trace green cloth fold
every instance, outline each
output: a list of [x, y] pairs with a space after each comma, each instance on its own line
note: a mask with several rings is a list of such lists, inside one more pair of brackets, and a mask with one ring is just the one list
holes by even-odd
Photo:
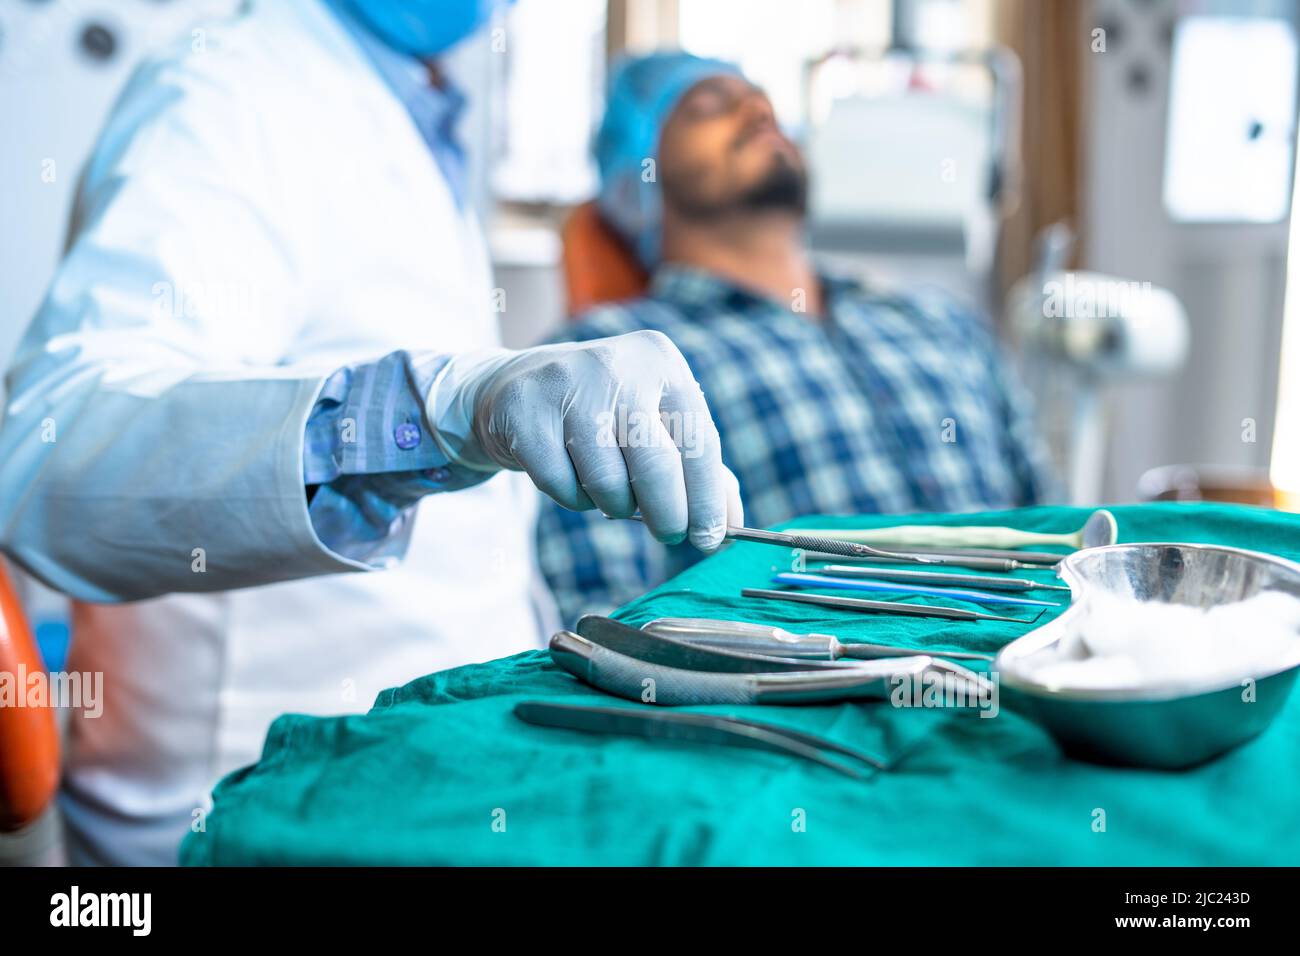
[[[887, 758], [892, 768], [859, 782], [785, 755], [724, 747], [590, 735], [523, 724], [510, 711], [520, 700], [543, 699], [636, 706], [593, 691], [553, 666], [541, 651], [429, 675], [381, 694], [369, 714], [330, 718], [284, 715], [271, 726], [261, 761], [220, 781], [204, 831], [188, 834], [180, 850], [185, 864], [890, 865], [930, 864], [1291, 865], [1300, 860], [1300, 695], [1293, 695], [1274, 725], [1256, 740], [1204, 766], [1178, 772], [1110, 768], [1066, 759], [1044, 731], [1008, 709], [989, 719], [970, 712], [896, 708], [883, 701], [795, 707], [699, 707], [692, 710], [730, 713], [827, 736]], [[993, 651], [1030, 628], [1009, 623], [970, 623], [854, 613], [738, 596], [742, 586], [766, 586], [772, 572], [791, 570], [789, 550], [736, 543], [622, 609], [617, 616], [635, 626], [659, 616], [728, 617], [905, 646]], [[1114, 507], [1122, 541], [1172, 541], [1235, 545], [1300, 560], [1300, 516], [1233, 505], [1156, 504]], [[867, 527], [903, 523], [1008, 525], [1028, 530], [1074, 531], [1090, 510], [1058, 507], [959, 515], [807, 517], [781, 527]], [[1031, 608], [998, 608], [996, 612], [1029, 617]]]

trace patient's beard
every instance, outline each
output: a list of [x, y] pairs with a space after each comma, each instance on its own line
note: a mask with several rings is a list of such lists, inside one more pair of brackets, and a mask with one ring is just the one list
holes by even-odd
[[693, 175], [672, 176], [665, 173], [663, 184], [664, 202], [683, 219], [704, 225], [740, 217], [746, 218], [753, 213], [788, 212], [800, 218], [805, 215], [807, 202], [807, 176], [803, 169], [783, 157], [777, 157], [764, 176], [740, 192], [723, 200], [706, 199], [696, 194], [693, 188]]
[[778, 158], [764, 177], [737, 197], [734, 206], [737, 210], [752, 212], [786, 211], [794, 213], [802, 217], [806, 213], [807, 197], [807, 178], [804, 171], [783, 158]]

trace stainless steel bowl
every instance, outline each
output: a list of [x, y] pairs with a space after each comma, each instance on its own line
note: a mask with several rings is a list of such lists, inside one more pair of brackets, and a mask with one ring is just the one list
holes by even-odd
[[[1107, 763], [1173, 769], [1199, 764], [1256, 736], [1275, 719], [1295, 682], [1300, 658], [1300, 633], [1296, 633], [1297, 651], [1271, 668], [1233, 680], [1173, 683], [1139, 689], [1087, 689], [1045, 685], [1026, 678], [1017, 666], [1037, 654], [1048, 654], [1081, 620], [1081, 608], [1090, 592], [1107, 592], [1118, 597], [1205, 608], [1240, 601], [1265, 591], [1278, 591], [1300, 602], [1300, 564], [1265, 554], [1237, 548], [1192, 544], [1152, 543], [1115, 545], [1078, 551], [1064, 560], [1057, 570], [1072, 590], [1072, 606], [1054, 620], [1005, 646], [994, 661], [1004, 704], [1043, 724], [1071, 756]], [[1253, 701], [1245, 692], [1245, 678], [1253, 680]]]

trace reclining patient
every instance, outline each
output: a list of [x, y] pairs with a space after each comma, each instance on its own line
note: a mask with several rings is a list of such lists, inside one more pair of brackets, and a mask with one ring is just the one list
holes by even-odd
[[[768, 98], [729, 64], [670, 52], [624, 61], [611, 79], [607, 108], [594, 147], [602, 181], [597, 208], [653, 276], [645, 297], [595, 308], [566, 329], [561, 339], [585, 340], [645, 329], [660, 330], [679, 347], [699, 381], [721, 436], [724, 460], [739, 480], [748, 525], [763, 527], [803, 514], [977, 510], [1038, 503], [1055, 492], [1045, 452], [984, 321], [938, 294], [884, 292], [817, 272], [803, 244], [807, 179], [802, 156], [779, 130]], [[544, 504], [538, 539], [541, 564], [567, 624], [583, 613], [606, 613], [678, 573], [700, 556], [686, 544], [667, 546], [654, 540], [638, 522], [606, 520], [599, 511], [574, 512]], [[871, 156], [863, 156], [863, 175], [871, 175]], [[674, 438], [690, 439], [688, 422]]]

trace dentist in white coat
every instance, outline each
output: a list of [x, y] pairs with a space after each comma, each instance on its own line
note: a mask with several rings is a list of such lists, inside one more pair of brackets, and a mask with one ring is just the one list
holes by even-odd
[[[73, 863], [172, 864], [181, 836], [200, 825], [212, 783], [255, 758], [276, 714], [366, 711], [378, 691], [429, 672], [541, 646], [548, 615], [532, 562], [533, 483], [565, 505], [625, 516], [639, 508], [657, 536], [713, 550], [741, 510], [702, 396], [682, 358], [666, 339], [647, 334], [510, 353], [499, 348], [483, 240], [461, 196], [464, 166], [452, 129], [461, 98], [426, 64], [491, 16], [491, 0], [248, 0], [242, 14], [142, 67], [117, 105], [81, 182], [66, 258], [8, 373], [9, 402], [0, 436], [0, 544], [25, 568], [75, 599], [70, 670], [104, 674], [102, 717], [74, 713], [67, 737], [61, 802]], [[620, 445], [611, 422], [645, 423]]]

